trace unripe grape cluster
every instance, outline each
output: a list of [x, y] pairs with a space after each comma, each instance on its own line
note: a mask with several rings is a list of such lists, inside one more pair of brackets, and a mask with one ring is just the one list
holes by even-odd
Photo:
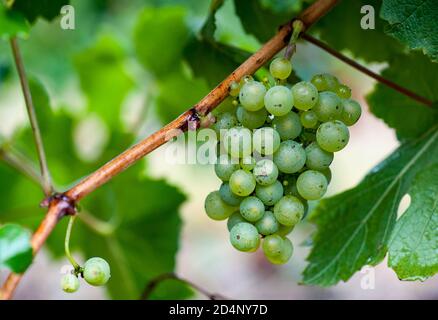
[[213, 128], [216, 132], [220, 141], [219, 146], [225, 151], [219, 155], [214, 169], [222, 184], [218, 191], [210, 192], [205, 201], [205, 211], [212, 220], [226, 220], [232, 246], [242, 252], [254, 252], [261, 246], [267, 260], [274, 264], [285, 264], [293, 255], [293, 246], [290, 240], [286, 237], [307, 214], [309, 200], [317, 200], [324, 196], [331, 178], [330, 166], [334, 157], [334, 153], [343, 149], [349, 141], [349, 132], [348, 127], [356, 123], [361, 115], [361, 108], [358, 102], [352, 100], [350, 88], [340, 83], [336, 77], [328, 74], [315, 75], [310, 81], [302, 81], [291, 85], [287, 82], [292, 70], [291, 62], [284, 58], [276, 58], [271, 62], [269, 70], [275, 81], [272, 85], [266, 80], [260, 83], [249, 76], [244, 77], [239, 83], [233, 82], [230, 87], [230, 95], [234, 97], [235, 110], [224, 112], [217, 115]]

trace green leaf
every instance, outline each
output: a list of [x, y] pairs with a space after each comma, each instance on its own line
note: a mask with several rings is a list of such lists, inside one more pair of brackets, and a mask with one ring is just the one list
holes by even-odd
[[389, 256], [388, 265], [394, 269], [401, 280], [424, 280], [432, 276], [438, 272], [438, 255], [436, 254], [438, 250], [438, 190], [437, 186], [438, 176], [438, 164], [432, 167], [424, 169], [416, 178], [413, 183], [409, 193], [411, 197], [411, 203], [408, 209], [399, 219], [394, 230], [389, 246]]
[[186, 10], [182, 7], [163, 7], [161, 8], [147, 8], [142, 11], [139, 16], [134, 31], [134, 44], [138, 59], [143, 65], [147, 69], [160, 76], [173, 70], [179, 66], [180, 61], [183, 49], [189, 37], [189, 30], [185, 24]]
[[134, 82], [131, 76], [127, 71], [125, 67], [125, 53], [123, 49], [113, 37], [109, 36], [102, 36], [93, 46], [76, 55], [74, 59], [74, 64], [79, 75], [81, 87], [87, 98], [89, 111], [97, 113], [110, 125], [119, 125], [120, 119], [120, 112], [121, 106], [129, 91], [133, 88]]
[[308, 258], [309, 264], [305, 270], [303, 280], [305, 284], [325, 286], [334, 285], [341, 280], [346, 281], [365, 264], [375, 265], [385, 257], [389, 240], [396, 221], [398, 204], [403, 195], [407, 192], [414, 176], [424, 168], [437, 161], [438, 157], [438, 127], [435, 128], [422, 137], [404, 144], [369, 173], [359, 185], [354, 188], [335, 196], [321, 201], [310, 219], [317, 225], [318, 229], [313, 238], [314, 245]]
[[7, 40], [8, 39], [15, 36], [23, 37], [27, 37], [30, 29], [28, 24], [22, 14], [12, 11], [8, 10], [1, 2], [0, 5], [0, 38]]
[[[377, 16], [381, 6], [381, 1], [377, 0], [357, 0], [353, 1], [342, 1], [335, 7], [314, 26], [310, 31], [316, 31], [322, 40], [328, 43], [330, 46], [338, 51], [342, 51], [346, 50], [352, 53], [355, 57], [363, 59], [367, 61], [386, 61], [393, 55], [397, 53], [401, 53], [403, 49], [401, 45], [393, 38], [384, 33], [384, 27], [388, 24], [383, 20], [379, 19]], [[375, 21], [375, 29], [362, 29], [360, 22], [364, 15], [361, 12], [361, 7], [365, 5], [370, 5], [374, 8], [376, 16]]]
[[15, 224], [7, 224], [0, 227], [0, 268], [7, 268], [16, 273], [20, 273], [25, 271], [32, 261], [32, 249], [30, 241], [30, 234], [27, 230], [20, 226]]
[[438, 3], [434, 0], [384, 0], [382, 6], [381, 17], [389, 22], [390, 26], [384, 31], [408, 46], [411, 49], [420, 49], [434, 61], [438, 62], [438, 35], [437, 31]]
[[28, 20], [29, 22], [34, 23], [36, 19], [40, 17], [50, 21], [59, 15], [61, 8], [65, 5], [69, 4], [70, 0], [40, 0], [36, 1], [30, 0], [15, 0], [13, 3], [12, 10], [22, 13]]
[[[367, 98], [371, 111], [378, 117], [384, 120], [387, 125], [395, 129], [400, 139], [406, 139], [418, 137], [426, 131], [438, 121], [438, 113], [437, 109], [427, 107], [420, 103], [378, 82], [373, 92]], [[438, 101], [438, 65], [430, 62], [425, 56], [419, 53], [415, 53], [410, 55], [396, 55], [389, 60], [390, 66], [382, 72], [382, 76], [393, 81], [398, 84], [432, 101]], [[415, 70], [414, 74], [411, 70]]]

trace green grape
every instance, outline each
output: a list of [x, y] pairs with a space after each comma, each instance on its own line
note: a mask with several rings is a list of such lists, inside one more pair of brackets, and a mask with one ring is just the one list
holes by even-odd
[[304, 128], [314, 128], [316, 127], [318, 123], [318, 119], [314, 111], [313, 110], [309, 110], [301, 113], [300, 118], [301, 123]]
[[304, 201], [305, 199], [301, 197], [301, 196], [298, 192], [296, 185], [296, 177], [294, 176], [290, 176], [285, 180], [283, 181], [284, 189], [284, 195], [290, 195], [296, 197], [300, 200]]
[[281, 198], [274, 206], [274, 214], [278, 222], [286, 226], [294, 226], [300, 221], [304, 214], [304, 206], [300, 200], [296, 197], [287, 195]]
[[271, 211], [266, 211], [261, 219], [258, 220], [255, 224], [256, 227], [259, 233], [263, 235], [269, 235], [273, 234], [277, 232], [279, 228], [279, 224], [276, 219], [274, 215]]
[[299, 136], [302, 130], [302, 126], [300, 122], [299, 116], [294, 112], [289, 112], [288, 114], [280, 117], [275, 117], [272, 122], [273, 128], [277, 131], [280, 136], [281, 140], [285, 140], [294, 139]]
[[292, 69], [292, 65], [290, 61], [289, 60], [282, 57], [277, 57], [279, 58], [276, 58], [271, 62], [269, 70], [270, 70], [271, 75], [275, 78], [283, 80], [288, 78], [291, 73]]
[[326, 90], [327, 85], [324, 76], [320, 74], [316, 75], [314, 75], [311, 80], [311, 83], [316, 87], [318, 91], [322, 91]]
[[243, 127], [234, 127], [226, 131], [224, 138], [224, 147], [228, 154], [235, 158], [240, 158], [251, 154], [252, 150], [252, 135], [251, 131], [247, 128]]
[[253, 170], [256, 164], [256, 160], [251, 156], [246, 156], [240, 159], [240, 166], [243, 170], [248, 171], [249, 171]]
[[307, 200], [316, 200], [321, 198], [325, 193], [327, 189], [327, 180], [321, 172], [313, 170], [309, 170], [300, 174], [297, 180], [297, 187], [298, 191], [303, 198]]
[[288, 262], [292, 256], [293, 254], [293, 247], [292, 243], [289, 239], [285, 237], [283, 239], [279, 254], [273, 255], [265, 255], [268, 260], [269, 261], [274, 264], [284, 264]]
[[343, 108], [341, 118], [342, 122], [348, 126], [351, 126], [355, 124], [359, 119], [361, 115], [361, 108], [360, 104], [356, 101], [351, 99], [347, 99], [342, 101], [342, 104]]
[[230, 180], [228, 179], [230, 179], [232, 173], [240, 168], [239, 164], [237, 163], [227, 155], [220, 155], [222, 156], [218, 157], [217, 161], [214, 167], [215, 172], [218, 178], [225, 182]]
[[227, 205], [234, 206], [234, 207], [239, 206], [243, 199], [244, 198], [237, 195], [236, 195], [232, 192], [230, 188], [229, 183], [225, 182], [220, 186], [219, 193], [221, 197], [221, 198]]
[[255, 81], [251, 81], [245, 83], [242, 87], [239, 94], [240, 103], [241, 103], [243, 107], [249, 111], [256, 111], [262, 109], [264, 105], [264, 97], [266, 93], [266, 88], [262, 83]]
[[323, 149], [329, 152], [335, 152], [339, 151], [345, 147], [348, 143], [349, 139], [349, 132], [347, 126], [341, 121], [336, 120], [321, 124], [318, 129], [316, 135], [316, 139], [319, 146]]
[[278, 175], [278, 171], [277, 167], [273, 162], [272, 160], [268, 159], [263, 159], [259, 161], [258, 161], [255, 167], [254, 168], [253, 173], [257, 183], [260, 185], [269, 185], [273, 183], [277, 180]]
[[330, 168], [326, 168], [323, 170], [317, 170], [319, 171], [325, 176], [327, 180], [327, 184], [329, 184], [330, 183], [332, 178], [332, 174]]
[[241, 87], [245, 84], [251, 82], [255, 81], [254, 80], [254, 78], [250, 75], [246, 75], [242, 77], [239, 82], [239, 86]]
[[264, 127], [254, 131], [253, 136], [253, 149], [257, 152], [262, 155], [270, 155], [274, 153], [278, 149], [280, 145], [280, 137], [277, 131], [270, 127]]
[[315, 170], [323, 170], [329, 167], [332, 162], [334, 157], [333, 153], [323, 150], [319, 146], [316, 142], [312, 142], [311, 144], [307, 146], [305, 150], [306, 154], [306, 164], [307, 168]]
[[83, 270], [83, 276], [87, 283], [94, 286], [101, 286], [106, 284], [111, 276], [110, 271], [110, 267], [108, 263], [103, 259], [99, 257], [94, 257], [87, 260], [84, 265]]
[[241, 106], [239, 106], [236, 111], [237, 120], [245, 127], [249, 129], [255, 129], [260, 127], [264, 125], [265, 122], [268, 115], [268, 114], [265, 108], [260, 109], [260, 110], [252, 112], [247, 110]]
[[79, 284], [79, 279], [74, 274], [70, 273], [68, 273], [61, 278], [61, 286], [62, 290], [68, 293], [72, 293], [76, 292], [79, 288], [80, 282]]
[[297, 83], [292, 87], [292, 91], [294, 103], [295, 107], [300, 110], [308, 110], [314, 107], [317, 102], [318, 96], [318, 91], [316, 87], [311, 83], [306, 81], [302, 81]]
[[230, 232], [230, 239], [231, 243], [237, 250], [245, 252], [250, 252], [255, 251], [259, 247], [260, 241], [260, 237], [258, 232], [255, 226], [249, 223], [245, 222], [241, 222], [233, 226]]
[[223, 112], [225, 113], [221, 113], [216, 116], [216, 122], [212, 125], [213, 130], [217, 133], [218, 137], [221, 137], [221, 130], [225, 130], [230, 129], [235, 126], [237, 125], [237, 119], [235, 115], [230, 112]]
[[281, 254], [283, 243], [283, 238], [277, 234], [272, 234], [274, 235], [270, 235], [266, 236], [263, 240], [262, 247], [265, 256], [272, 256], [270, 257], [278, 256]]
[[277, 232], [275, 233], [278, 235], [284, 237], [292, 232], [295, 226], [285, 226], [281, 224], [279, 224], [279, 227]]
[[293, 173], [297, 172], [302, 169], [304, 165], [306, 160], [306, 156], [305, 152], [303, 148], [300, 144], [292, 140], [289, 140], [281, 142], [279, 149], [274, 153], [273, 160], [279, 170], [284, 173]]
[[227, 227], [228, 231], [232, 231], [230, 230], [237, 224], [243, 222], [248, 222], [241, 216], [240, 212], [235, 212], [228, 218], [227, 223]]
[[341, 98], [345, 99], [349, 99], [351, 96], [351, 90], [348, 86], [340, 84], [341, 85], [338, 85], [335, 91], [336, 94]]
[[207, 214], [211, 219], [216, 220], [225, 220], [235, 211], [235, 207], [229, 205], [224, 202], [221, 197], [219, 191], [214, 191], [209, 193], [205, 200], [204, 206]]
[[232, 192], [237, 195], [242, 196], [247, 196], [251, 194], [254, 190], [256, 185], [256, 182], [254, 177], [252, 173], [241, 169], [239, 169], [232, 174], [229, 183]]
[[338, 79], [335, 77], [331, 75], [327, 74], [318, 74], [320, 75], [316, 75], [311, 79], [311, 83], [319, 90], [317, 91], [335, 91], [339, 83]]
[[289, 88], [284, 86], [278, 85], [269, 89], [264, 98], [264, 103], [266, 108], [272, 115], [277, 116], [283, 116], [290, 112], [294, 104], [294, 100], [291, 92]]
[[256, 196], [267, 206], [272, 206], [276, 203], [282, 198], [283, 194], [283, 185], [277, 179], [273, 184], [267, 185], [257, 185], [256, 188]]
[[254, 222], [260, 219], [263, 215], [265, 211], [265, 209], [264, 205], [262, 201], [256, 197], [252, 196], [248, 196], [250, 197], [247, 197], [241, 202], [240, 207], [240, 212], [243, 218], [251, 222]]
[[317, 103], [313, 109], [312, 109], [315, 113], [317, 117], [321, 122], [325, 122], [341, 118], [342, 112], [342, 106], [341, 99], [337, 95], [332, 92], [321, 92], [319, 95], [319, 99]]
[[229, 91], [230, 95], [233, 97], [237, 97], [239, 95], [240, 89], [240, 84], [234, 81], [230, 84]]

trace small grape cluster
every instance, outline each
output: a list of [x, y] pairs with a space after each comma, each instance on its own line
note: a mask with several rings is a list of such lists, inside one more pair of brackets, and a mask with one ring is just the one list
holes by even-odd
[[105, 285], [108, 281], [110, 277], [110, 267], [106, 260], [102, 258], [98, 257], [93, 257], [86, 261], [83, 267], [78, 267], [71, 271], [73, 272], [64, 275], [61, 280], [61, 286], [62, 290], [68, 293], [72, 293], [76, 292], [79, 288], [79, 281], [78, 276], [81, 275], [85, 280], [89, 284], [93, 286], [101, 286]]
[[[310, 81], [302, 81], [291, 86], [287, 82], [292, 70], [291, 62], [284, 58], [275, 58], [270, 65], [270, 72], [275, 80], [275, 84], [266, 79], [261, 83], [248, 76], [244, 77], [239, 83], [233, 82], [230, 86], [230, 95], [234, 97], [235, 110], [224, 112], [217, 115], [213, 128], [217, 133], [224, 151], [215, 165], [215, 173], [222, 181], [220, 189], [209, 194], [205, 201], [205, 209], [208, 216], [215, 220], [227, 220], [231, 243], [238, 251], [253, 252], [259, 248], [261, 241], [263, 251], [267, 259], [274, 264], [284, 264], [292, 257], [293, 246], [290, 240], [286, 237], [305, 216], [308, 210], [308, 200], [317, 200], [323, 196], [331, 179], [330, 165], [336, 152], [344, 148], [349, 140], [349, 131], [347, 127], [356, 123], [361, 115], [361, 107], [356, 101], [352, 100], [350, 88], [340, 83], [336, 77], [328, 74], [315, 75]], [[237, 146], [232, 146], [232, 139], [237, 142]], [[243, 139], [249, 135], [250, 139]]]

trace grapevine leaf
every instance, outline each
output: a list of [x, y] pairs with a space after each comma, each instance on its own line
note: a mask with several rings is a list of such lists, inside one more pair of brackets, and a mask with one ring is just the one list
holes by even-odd
[[435, 127], [422, 137], [404, 144], [370, 172], [358, 186], [345, 192], [330, 198], [322, 200], [314, 212], [311, 218], [318, 228], [313, 240], [314, 245], [308, 258], [309, 264], [304, 272], [303, 282], [310, 285], [330, 286], [337, 283], [341, 280], [346, 281], [365, 264], [375, 265], [383, 259], [386, 253], [389, 240], [396, 221], [397, 210], [399, 202], [403, 195], [408, 192], [413, 178], [422, 169], [435, 162], [438, 157], [438, 128]]
[[139, 60], [147, 70], [153, 71], [156, 75], [161, 75], [175, 69], [179, 64], [184, 47], [189, 38], [189, 30], [185, 22], [186, 12], [184, 8], [180, 7], [163, 7], [161, 8], [147, 8], [142, 11], [139, 16], [134, 29], [134, 41], [136, 53]]
[[438, 272], [438, 256], [436, 253], [438, 250], [438, 195], [437, 183], [438, 179], [438, 166], [436, 165], [431, 168], [427, 168], [420, 173], [414, 181], [410, 191], [411, 203], [408, 209], [400, 218], [395, 226], [389, 246], [389, 258], [388, 263], [396, 272], [399, 278], [403, 280], [424, 280]]
[[[349, 50], [356, 58], [361, 58], [367, 61], [386, 61], [394, 54], [402, 52], [402, 46], [393, 38], [384, 33], [384, 27], [388, 24], [377, 16], [381, 6], [381, 1], [377, 0], [357, 0], [355, 1], [342, 1], [335, 7], [314, 26], [312, 30], [317, 32], [322, 40], [338, 51]], [[375, 22], [375, 29], [363, 29], [361, 26], [361, 19], [366, 15], [361, 12], [361, 7], [368, 5], [374, 9], [376, 17]]]
[[390, 26], [385, 29], [386, 33], [396, 38], [400, 41], [405, 44], [411, 49], [422, 49], [433, 61], [438, 62], [438, 35], [436, 28], [438, 13], [438, 5], [437, 1], [433, 0], [384, 0], [382, 6], [381, 17], [389, 22]]
[[0, 2], [0, 38], [5, 39], [5, 40], [15, 36], [24, 37], [28, 35], [30, 29], [28, 24], [22, 14], [9, 10]]
[[62, 7], [65, 5], [69, 4], [70, 0], [41, 0], [37, 1], [27, 0], [15, 0], [13, 3], [12, 10], [22, 13], [26, 17], [29, 22], [34, 23], [36, 19], [40, 17], [50, 21], [59, 15]]
[[24, 272], [31, 263], [32, 261], [32, 249], [30, 241], [30, 232], [19, 225], [13, 224], [6, 224], [0, 227], [0, 268], [7, 268], [14, 272], [19, 273]]
[[[396, 130], [397, 134], [400, 139], [407, 139], [417, 137], [426, 131], [438, 121], [438, 111], [434, 108], [429, 108], [393, 90], [380, 83], [376, 85], [375, 89], [367, 98], [371, 111], [378, 117], [384, 120], [388, 125]], [[419, 53], [413, 53], [409, 55], [398, 55], [391, 58], [389, 67], [382, 72], [382, 76], [391, 80], [432, 101], [438, 101], [438, 65], [430, 62], [425, 56]], [[414, 75], [411, 70], [415, 70]]]
[[112, 36], [102, 36], [93, 47], [87, 49], [75, 56], [74, 63], [80, 79], [81, 88], [86, 95], [90, 112], [97, 112], [109, 125], [118, 125], [120, 120], [120, 112], [121, 106], [128, 93], [133, 87], [133, 80], [126, 70], [124, 63], [125, 53], [117, 41]]

